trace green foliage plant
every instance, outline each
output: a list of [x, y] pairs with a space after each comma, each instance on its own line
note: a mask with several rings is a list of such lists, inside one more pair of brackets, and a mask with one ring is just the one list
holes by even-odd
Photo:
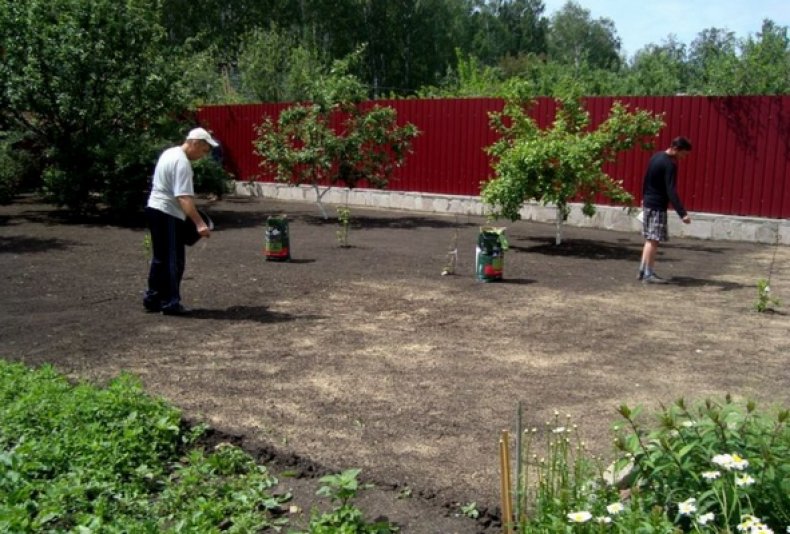
[[341, 247], [349, 247], [349, 239], [351, 210], [347, 207], [337, 207], [338, 221], [340, 228], [337, 232], [337, 238]]
[[142, 245], [143, 251], [147, 259], [152, 255], [153, 249], [153, 245], [151, 235], [148, 231], [143, 238]]
[[456, 48], [456, 69], [448, 74], [447, 78], [440, 87], [423, 87], [416, 94], [421, 98], [482, 97], [497, 97], [503, 94], [503, 88], [502, 74], [499, 69], [485, 65], [476, 57], [472, 55], [464, 56], [460, 49]]
[[9, 136], [5, 132], [0, 132], [0, 204], [7, 204], [11, 202], [20, 189], [25, 166], [25, 160], [26, 152], [14, 149], [14, 144], [18, 136]]
[[353, 504], [353, 500], [360, 490], [370, 487], [366, 484], [360, 484], [358, 480], [360, 469], [349, 469], [338, 474], [326, 475], [319, 480], [322, 484], [316, 495], [328, 497], [333, 506], [330, 511], [322, 513], [314, 511], [309, 525], [309, 534], [388, 534], [397, 532], [398, 528], [386, 521], [367, 522], [364, 518], [362, 511]]
[[172, 133], [173, 119], [184, 112], [188, 98], [180, 82], [181, 71], [172, 65], [180, 58], [167, 44], [165, 31], [160, 22], [160, 0], [29, 0], [24, 2], [3, 2], [0, 7], [0, 47], [3, 56], [0, 65], [0, 122], [5, 128], [30, 138], [36, 147], [43, 147], [37, 155], [43, 167], [44, 190], [51, 201], [79, 213], [91, 212], [103, 204], [119, 209], [140, 208], [157, 152]]
[[517, 471], [520, 475], [515, 482], [516, 515], [515, 520], [516, 532], [527, 534], [562, 532], [610, 532], [629, 534], [636, 532], [671, 533], [676, 532], [664, 509], [647, 507], [639, 493], [635, 491], [628, 500], [622, 501], [617, 487], [606, 481], [600, 459], [591, 455], [570, 415], [563, 418], [555, 411], [553, 420], [545, 422], [542, 440], [538, 428], [527, 429], [520, 432], [523, 444], [519, 449]]
[[591, 217], [595, 211], [594, 201], [597, 195], [601, 195], [618, 204], [630, 205], [633, 196], [622, 187], [622, 182], [607, 175], [602, 168], [604, 163], [614, 161], [618, 154], [638, 144], [649, 149], [651, 141], [663, 126], [662, 119], [643, 110], [631, 111], [620, 102], [614, 102], [608, 118], [594, 129], [590, 122], [590, 116], [579, 96], [570, 91], [568, 96], [557, 99], [557, 111], [553, 125], [542, 130], [528, 112], [534, 102], [528, 85], [517, 83], [512, 85], [503, 111], [490, 114], [491, 126], [502, 136], [486, 150], [494, 157], [494, 178], [482, 184], [481, 198], [490, 208], [492, 218], [504, 217], [514, 220], [520, 219], [520, 210], [526, 200], [534, 200], [544, 204], [554, 204], [557, 209], [557, 243], [561, 242], [561, 223], [566, 220], [570, 212], [569, 202], [578, 198], [583, 204], [582, 213]]
[[523, 534], [554, 532], [590, 532], [645, 533], [706, 532], [715, 533], [784, 531], [790, 523], [790, 431], [787, 426], [790, 413], [786, 408], [760, 412], [754, 402], [735, 403], [728, 395], [723, 402], [708, 399], [692, 407], [682, 399], [656, 413], [656, 426], [645, 424], [641, 409], [620, 405], [619, 412], [625, 421], [614, 426], [615, 459], [607, 466], [589, 453], [569, 415], [563, 419], [556, 411], [553, 420], [545, 423], [543, 440], [538, 428], [519, 430], [521, 436], [514, 493], [517, 507], [516, 530]]
[[460, 507], [460, 510], [463, 515], [472, 519], [476, 519], [479, 517], [480, 513], [477, 507], [477, 502], [470, 502]]
[[419, 131], [412, 124], [398, 125], [396, 112], [393, 108], [375, 105], [369, 108], [362, 105], [366, 89], [356, 77], [347, 72], [354, 55], [341, 61], [336, 61], [328, 75], [316, 81], [312, 94], [312, 103], [296, 104], [282, 111], [276, 121], [267, 116], [257, 128], [258, 138], [254, 141], [255, 151], [262, 159], [262, 167], [279, 181], [294, 185], [305, 184], [313, 186], [322, 215], [329, 218], [321, 202], [322, 195], [318, 186], [341, 184], [353, 189], [363, 180], [371, 187], [385, 188], [394, 170], [403, 164]]
[[199, 449], [192, 450], [176, 466], [169, 475], [168, 481], [153, 509], [163, 525], [171, 525], [176, 532], [202, 532], [223, 530], [238, 533], [256, 532], [287, 525], [289, 519], [281, 517], [282, 504], [291, 498], [290, 494], [275, 494], [271, 492], [278, 482], [264, 466], [257, 465], [251, 457], [238, 447], [228, 444], [220, 444], [209, 454]]
[[256, 101], [267, 102], [295, 102], [309, 100], [311, 80], [321, 76], [324, 66], [317, 49], [295, 35], [279, 28], [273, 23], [268, 29], [255, 28], [242, 37], [238, 61], [240, 83], [243, 94]]
[[255, 532], [280, 526], [285, 522], [278, 507], [290, 496], [273, 494], [270, 490], [278, 481], [240, 449], [225, 445], [206, 453], [194, 445], [203, 429], [182, 427], [180, 412], [160, 400], [145, 396], [137, 379], [123, 374], [101, 389], [85, 383], [73, 384], [48, 366], [35, 370], [0, 360], [0, 531], [20, 533], [45, 532], [163, 532]]
[[754, 307], [756, 311], [762, 313], [772, 309], [773, 306], [781, 306], [781, 301], [777, 298], [772, 296], [769, 281], [761, 278], [757, 282], [757, 297], [754, 303]]
[[231, 191], [232, 183], [232, 175], [225, 170], [220, 162], [212, 157], [207, 157], [192, 163], [194, 172], [194, 188], [196, 193], [209, 195], [214, 197], [220, 199]]
[[[709, 399], [693, 407], [681, 399], [659, 412], [657, 428], [651, 430], [642, 426], [639, 410], [623, 405], [618, 409], [627, 424], [619, 428], [615, 443], [623, 455], [618, 464], [632, 463], [634, 484], [648, 505], [661, 507], [677, 515], [677, 524], [698, 528], [719, 529], [723, 532], [743, 531], [744, 517], [754, 517], [777, 532], [782, 531], [790, 524], [790, 430], [788, 426], [789, 411], [785, 408], [761, 414], [753, 401], [736, 402], [728, 395], [722, 402]], [[691, 504], [684, 513], [681, 503]]]

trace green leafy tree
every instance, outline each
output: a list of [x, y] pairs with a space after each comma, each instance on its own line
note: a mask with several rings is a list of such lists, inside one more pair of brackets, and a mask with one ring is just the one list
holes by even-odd
[[543, 0], [515, 0], [505, 1], [499, 0], [499, 13], [508, 38], [505, 53], [509, 55], [516, 55], [522, 53], [545, 54], [547, 50], [548, 19], [543, 16], [545, 6]]
[[423, 87], [416, 93], [420, 98], [463, 97], [494, 97], [502, 95], [504, 84], [501, 71], [497, 68], [485, 65], [475, 56], [462, 57], [461, 49], [456, 49], [457, 65], [456, 70], [448, 74], [443, 83], [438, 86]]
[[225, 62], [231, 60], [237, 51], [240, 37], [257, 27], [266, 28], [272, 22], [297, 20], [297, 2], [293, 0], [200, 0], [199, 4], [193, 0], [161, 0], [160, 20], [166, 30], [168, 41], [175, 46], [192, 38], [199, 38], [205, 48], [214, 47]]
[[688, 58], [690, 71], [689, 92], [693, 94], [714, 95], [723, 95], [728, 94], [733, 84], [732, 79], [736, 72], [738, 63], [737, 47], [738, 43], [734, 33], [720, 28], [710, 28], [700, 32], [691, 45]]
[[4, 132], [0, 131], [0, 204], [8, 204], [12, 202], [17, 194], [22, 188], [25, 176], [30, 173], [33, 163], [27, 151], [17, 149], [16, 147], [25, 141], [15, 134], [10, 135]]
[[595, 68], [616, 69], [620, 66], [620, 42], [613, 22], [606, 18], [592, 19], [590, 11], [583, 8], [577, 3], [570, 0], [551, 18], [548, 36], [548, 44], [549, 54], [552, 60], [579, 68], [585, 63]]
[[228, 63], [226, 53], [221, 52], [216, 44], [206, 45], [198, 38], [188, 40], [184, 43], [182, 60], [179, 68], [182, 73], [181, 82], [189, 95], [193, 106], [212, 104], [227, 104], [238, 103], [246, 101], [236, 82], [237, 69], [232, 65]]
[[367, 0], [362, 2], [363, 26], [366, 30], [363, 38], [358, 42], [366, 44], [364, 61], [357, 70], [361, 78], [366, 80], [374, 97], [383, 93], [414, 94], [419, 87], [436, 83], [455, 62], [455, 49], [462, 40], [462, 28], [458, 23], [460, 12], [457, 3], [444, 0], [413, 0], [394, 2], [375, 2]]
[[674, 95], [685, 92], [688, 81], [688, 68], [685, 59], [685, 46], [677, 40], [672, 35], [663, 45], [648, 45], [636, 52], [631, 65], [627, 72], [625, 84], [625, 90], [620, 94], [643, 95]]
[[336, 62], [328, 74], [317, 80], [313, 87], [312, 103], [295, 105], [282, 111], [276, 122], [270, 117], [266, 117], [258, 128], [258, 137], [255, 143], [255, 152], [263, 158], [262, 166], [274, 174], [277, 180], [295, 185], [308, 184], [313, 186], [322, 215], [329, 218], [320, 200], [328, 189], [321, 193], [319, 188], [321, 184], [333, 185], [340, 183], [352, 189], [364, 180], [370, 187], [385, 188], [394, 170], [403, 163], [412, 146], [412, 139], [418, 135], [418, 130], [411, 124], [397, 125], [397, 114], [393, 108], [380, 106], [362, 107], [367, 88], [354, 76], [348, 73], [349, 63], [358, 55]]
[[307, 44], [300, 43], [296, 35], [282, 30], [273, 25], [267, 30], [255, 29], [243, 38], [238, 60], [241, 89], [244, 94], [258, 101], [269, 102], [283, 102], [304, 100], [308, 98], [311, 80], [319, 76], [323, 68], [317, 50]]
[[742, 41], [740, 61], [736, 73], [731, 79], [735, 85], [727, 94], [754, 95], [768, 94], [773, 95], [790, 94], [790, 39], [787, 26], [780, 26], [769, 19], [763, 21], [761, 31], [754, 37], [749, 36]]
[[494, 0], [482, 2], [473, 2], [467, 8], [467, 41], [472, 44], [463, 51], [478, 57], [487, 65], [493, 65], [505, 57], [526, 54], [546, 55], [547, 48], [548, 19], [544, 16], [545, 6], [541, 0]]
[[120, 209], [140, 206], [165, 124], [163, 117], [180, 113], [185, 107], [186, 96], [177, 81], [182, 72], [173, 68], [174, 57], [168, 55], [164, 42], [165, 34], [158, 21], [160, 5], [158, 0], [30, 0], [23, 2], [0, 2], [0, 48], [4, 57], [0, 67], [0, 108], [3, 122], [9, 129], [30, 137], [46, 150], [38, 156], [44, 159], [44, 184], [50, 199], [77, 212], [91, 211], [100, 201]]
[[583, 202], [583, 213], [591, 217], [595, 212], [594, 201], [597, 195], [602, 195], [616, 203], [629, 204], [633, 199], [620, 183], [601, 170], [604, 163], [614, 161], [619, 153], [641, 143], [646, 148], [663, 125], [663, 120], [643, 110], [631, 111], [620, 102], [615, 102], [608, 118], [594, 129], [590, 123], [590, 117], [577, 93], [557, 99], [556, 119], [550, 128], [542, 130], [528, 112], [532, 99], [523, 85], [515, 85], [502, 113], [491, 113], [491, 125], [502, 137], [487, 149], [495, 158], [493, 179], [484, 183], [481, 195], [483, 200], [492, 210], [492, 216], [516, 220], [520, 218], [520, 209], [525, 201], [532, 200], [557, 206], [557, 244], [561, 243], [561, 224], [566, 220], [570, 210], [569, 203], [576, 198]]

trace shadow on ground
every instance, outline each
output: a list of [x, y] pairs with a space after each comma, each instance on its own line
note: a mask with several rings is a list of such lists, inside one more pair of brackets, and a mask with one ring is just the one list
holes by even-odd
[[55, 250], [64, 250], [80, 244], [74, 241], [55, 238], [46, 238], [26, 237], [10, 236], [8, 237], [0, 237], [0, 253], [15, 253], [19, 254], [28, 253], [37, 253]]
[[684, 287], [694, 288], [695, 287], [714, 287], [719, 289], [722, 291], [730, 291], [744, 288], [749, 286], [743, 284], [732, 282], [683, 276], [674, 276], [668, 280], [668, 284]]
[[193, 319], [206, 319], [236, 321], [248, 321], [260, 323], [278, 323], [299, 320], [313, 320], [320, 319], [320, 316], [310, 315], [305, 315], [295, 316], [290, 314], [274, 312], [270, 310], [265, 306], [232, 306], [225, 309], [194, 309], [184, 318]]

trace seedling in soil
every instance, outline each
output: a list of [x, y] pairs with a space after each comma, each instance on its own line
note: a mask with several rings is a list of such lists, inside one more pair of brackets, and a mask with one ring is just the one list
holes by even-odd
[[337, 238], [340, 246], [345, 248], [350, 246], [348, 240], [350, 225], [350, 218], [351, 210], [347, 207], [337, 207], [338, 217], [338, 221], [341, 228], [337, 232]]
[[363, 484], [358, 481], [359, 469], [350, 469], [338, 474], [324, 476], [320, 480], [322, 485], [316, 494], [320, 496], [328, 497], [332, 503], [332, 510], [324, 513], [314, 510], [310, 523], [310, 532], [314, 534], [325, 534], [345, 532], [351, 532], [363, 534], [389, 534], [397, 532], [397, 528], [385, 520], [368, 523], [364, 518], [362, 512], [353, 502], [359, 491], [372, 487], [370, 484]]
[[144, 237], [142, 242], [142, 246], [144, 251], [146, 255], [150, 256], [152, 252], [152, 242], [150, 233], [147, 233]]
[[779, 307], [782, 303], [776, 298], [771, 296], [770, 291], [770, 286], [768, 280], [764, 279], [759, 279], [757, 283], [757, 289], [758, 297], [754, 304], [755, 310], [762, 313], [771, 310], [773, 306]]
[[461, 511], [463, 515], [469, 518], [473, 519], [477, 519], [479, 516], [479, 511], [476, 506], [476, 502], [472, 502], [465, 505], [461, 506]]
[[456, 228], [452, 239], [448, 248], [447, 257], [447, 262], [441, 274], [443, 275], [449, 275], [454, 274], [457, 264], [457, 260], [458, 252], [457, 248], [458, 244], [458, 229]]

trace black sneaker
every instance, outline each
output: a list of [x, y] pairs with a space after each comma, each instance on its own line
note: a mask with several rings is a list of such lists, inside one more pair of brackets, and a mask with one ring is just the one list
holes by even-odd
[[640, 270], [638, 274], [637, 280], [641, 281], [642, 280], [644, 279], [645, 275], [644, 271]]
[[189, 315], [192, 311], [180, 304], [179, 305], [162, 308], [161, 311], [163, 315], [184, 316]]
[[654, 273], [649, 275], [645, 275], [642, 279], [642, 283], [659, 284], [665, 284], [669, 283], [663, 278]]

